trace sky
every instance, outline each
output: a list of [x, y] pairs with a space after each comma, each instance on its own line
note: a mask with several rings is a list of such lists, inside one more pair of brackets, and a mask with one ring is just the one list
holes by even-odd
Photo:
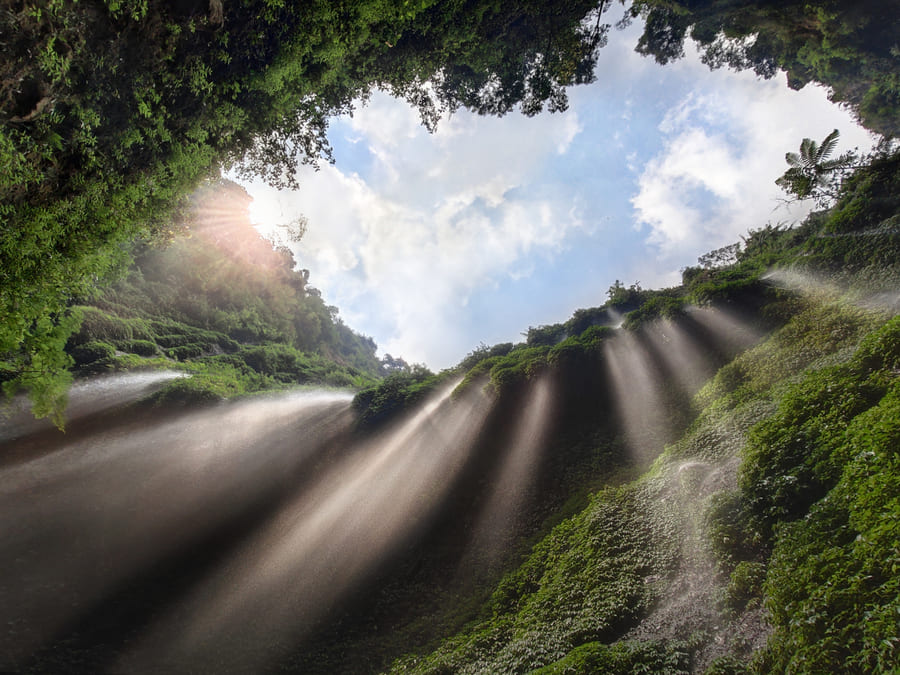
[[454, 365], [480, 345], [522, 341], [527, 328], [566, 321], [577, 308], [602, 306], [615, 280], [652, 289], [679, 284], [681, 271], [704, 253], [739, 240], [750, 229], [802, 220], [809, 207], [787, 204], [775, 181], [786, 169], [784, 153], [797, 150], [804, 136], [820, 141], [836, 127], [842, 133], [837, 153], [855, 147], [867, 151], [875, 140], [854, 122], [849, 112], [829, 102], [821, 86], [791, 92], [783, 75], [767, 81], [750, 72], [710, 71], [688, 45], [686, 58], [663, 67], [632, 51], [641, 29], [637, 22], [625, 30], [611, 29], [609, 44], [601, 50], [594, 84], [570, 88], [567, 112], [526, 117], [515, 112], [501, 118], [481, 117], [462, 110], [443, 120], [431, 135], [408, 104], [378, 92], [351, 116], [333, 119], [329, 134], [336, 163], [300, 170], [300, 190], [276, 190], [260, 182], [242, 182], [252, 197], [251, 216], [262, 232], [305, 215], [309, 227], [301, 242], [292, 245], [299, 267], [310, 269], [310, 281], [352, 329], [375, 338], [380, 352], [437, 370]]

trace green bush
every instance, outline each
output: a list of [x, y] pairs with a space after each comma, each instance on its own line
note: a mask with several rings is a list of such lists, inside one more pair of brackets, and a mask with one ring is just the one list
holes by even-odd
[[750, 665], [743, 661], [732, 656], [724, 656], [718, 658], [713, 661], [704, 673], [704, 675], [749, 675], [753, 672]]
[[132, 327], [129, 322], [95, 307], [87, 306], [77, 308], [82, 312], [83, 318], [80, 329], [70, 338], [73, 343], [80, 344], [95, 341], [106, 341], [110, 342], [130, 340], [134, 337]]
[[765, 564], [760, 562], [742, 561], [736, 565], [730, 576], [725, 598], [726, 605], [733, 611], [742, 611], [750, 601], [759, 599], [762, 595], [762, 588], [766, 573]]
[[166, 350], [166, 355], [179, 361], [184, 361], [200, 357], [207, 351], [208, 345], [204, 343], [189, 343]]
[[674, 296], [665, 291], [657, 291], [637, 309], [627, 314], [622, 326], [630, 331], [660, 318], [674, 318], [683, 314], [685, 303], [684, 298]]
[[730, 573], [742, 562], [752, 559], [759, 554], [760, 541], [751, 529], [744, 494], [738, 490], [715, 493], [710, 499], [709, 505], [704, 515], [704, 533], [706, 541], [721, 568]]
[[419, 402], [443, 380], [442, 376], [437, 376], [424, 368], [417, 367], [410, 371], [393, 373], [374, 386], [360, 391], [353, 400], [353, 408], [357, 411], [360, 427], [373, 428], [382, 425], [390, 421]]
[[533, 675], [592, 675], [600, 673], [653, 673], [669, 675], [687, 675], [692, 672], [690, 653], [687, 645], [677, 642], [647, 641], [624, 641], [608, 645], [597, 642], [588, 643], [573, 650], [563, 659], [551, 665], [533, 671]]
[[158, 346], [152, 341], [141, 339], [133, 339], [122, 344], [122, 350], [134, 354], [142, 356], [155, 356], [159, 351]]
[[76, 366], [81, 366], [97, 362], [106, 359], [110, 359], [114, 357], [116, 351], [114, 346], [106, 342], [96, 340], [92, 340], [83, 344], [76, 345], [70, 352]]
[[211, 404], [220, 402], [234, 393], [237, 388], [225, 386], [221, 383], [208, 378], [196, 377], [191, 377], [174, 380], [152, 396], [152, 401], [157, 404], [195, 405]]
[[900, 386], [897, 382], [877, 406], [858, 416], [846, 429], [845, 441], [852, 453], [835, 488], [812, 507], [805, 518], [780, 527], [765, 586], [775, 631], [762, 658], [763, 667], [772, 672], [820, 673], [825, 672], [867, 673], [894, 673], [900, 652], [898, 621], [900, 614], [900, 517]]
[[216, 342], [217, 334], [207, 331], [188, 326], [184, 326], [181, 332], [158, 336], [155, 340], [159, 345], [165, 348], [170, 348], [179, 347], [192, 344], [207, 344], [211, 342]]

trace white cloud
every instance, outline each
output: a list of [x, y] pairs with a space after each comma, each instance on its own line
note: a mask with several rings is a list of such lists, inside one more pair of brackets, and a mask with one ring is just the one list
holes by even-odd
[[797, 148], [803, 136], [821, 139], [836, 127], [842, 130], [842, 148], [870, 147], [873, 139], [856, 125], [848, 112], [827, 103], [824, 89], [810, 86], [798, 92], [787, 89], [783, 74], [770, 81], [760, 81], [751, 73], [709, 72], [694, 53], [672, 67], [685, 71], [697, 71], [693, 76], [699, 86], [669, 111], [659, 125], [662, 149], [644, 165], [632, 203], [637, 226], [648, 232], [647, 241], [661, 264], [658, 280], [662, 283], [674, 281], [677, 268], [694, 262], [698, 254], [736, 240], [749, 229], [780, 221], [794, 222], [806, 215], [809, 205], [783, 206], [783, 194], [773, 181], [785, 171], [784, 154]]
[[300, 192], [277, 192], [259, 185], [251, 186], [257, 220], [275, 213], [304, 213], [311, 225], [295, 251], [301, 266], [311, 269], [311, 283], [324, 289], [329, 302], [338, 305], [348, 324], [365, 333], [377, 333], [380, 350], [437, 367], [452, 365], [471, 348], [469, 337], [462, 334], [462, 314], [474, 292], [496, 286], [501, 279], [527, 277], [532, 268], [530, 257], [552, 255], [564, 248], [567, 235], [583, 226], [574, 208], [567, 201], [537, 197], [529, 188], [547, 157], [564, 152], [581, 130], [577, 115], [543, 115], [533, 119], [516, 116], [500, 120], [461, 113], [446, 121], [434, 136], [428, 136], [406, 104], [378, 95], [349, 122], [355, 137], [362, 135], [374, 159], [366, 179], [331, 165], [303, 173]]

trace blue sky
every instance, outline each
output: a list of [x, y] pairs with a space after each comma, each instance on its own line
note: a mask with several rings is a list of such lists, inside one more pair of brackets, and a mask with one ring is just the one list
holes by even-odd
[[685, 59], [663, 67], [633, 52], [641, 26], [634, 25], [623, 31], [613, 30], [597, 64], [597, 83], [571, 89], [569, 111], [530, 118], [514, 113], [501, 118], [484, 118], [461, 111], [442, 121], [436, 133], [428, 134], [409, 105], [378, 93], [351, 117], [334, 119], [329, 134], [336, 162], [317, 171], [303, 169], [299, 191], [277, 191], [258, 182], [244, 183], [254, 200], [251, 215], [262, 230], [306, 215], [310, 227], [302, 241], [293, 246], [300, 266], [309, 269], [311, 281], [354, 330], [372, 336], [384, 352], [438, 369], [455, 364], [480, 343], [518, 342], [527, 328], [566, 320], [576, 308], [603, 305], [608, 287], [617, 279], [651, 288], [678, 284], [681, 270], [709, 250], [737, 241], [750, 228], [802, 219], [807, 208], [785, 205], [774, 181], [785, 169], [784, 152], [796, 151], [803, 136], [820, 140], [836, 127], [841, 131], [840, 151], [855, 147], [866, 151], [874, 141], [846, 111], [828, 102], [823, 88], [788, 89], [783, 76], [764, 82], [751, 73], [709, 70], [689, 48]]

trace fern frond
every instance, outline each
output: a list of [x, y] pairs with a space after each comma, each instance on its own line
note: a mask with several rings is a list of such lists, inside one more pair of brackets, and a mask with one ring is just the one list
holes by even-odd
[[823, 162], [834, 150], [837, 144], [839, 136], [839, 131], [835, 128], [824, 140], [818, 150], [817, 159], [817, 164]]

